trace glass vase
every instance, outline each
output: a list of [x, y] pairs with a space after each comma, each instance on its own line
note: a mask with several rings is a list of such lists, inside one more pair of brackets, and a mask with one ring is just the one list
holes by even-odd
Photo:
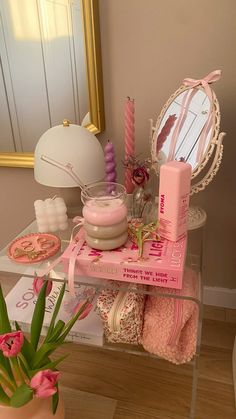
[[144, 224], [148, 224], [152, 222], [157, 222], [157, 197], [158, 189], [155, 182], [151, 179], [151, 180], [143, 186], [137, 186], [133, 192], [132, 207], [132, 217], [140, 219]]

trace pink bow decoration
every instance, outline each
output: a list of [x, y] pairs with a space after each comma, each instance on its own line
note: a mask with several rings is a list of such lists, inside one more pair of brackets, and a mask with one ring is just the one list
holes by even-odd
[[[76, 241], [72, 249], [68, 272], [68, 287], [71, 295], [75, 296], [74, 277], [74, 272], [75, 268], [76, 258], [82, 247], [84, 243], [85, 239], [85, 235], [84, 232], [80, 238], [80, 240]], [[61, 254], [58, 258], [51, 262], [47, 268], [42, 270], [40, 278], [42, 278], [42, 280], [44, 276], [49, 274], [51, 270], [61, 262], [63, 254]], [[82, 227], [84, 223], [84, 218], [80, 216], [76, 216], [75, 218], [74, 216], [73, 222], [77, 224], [73, 227], [70, 239], [70, 243], [73, 242], [74, 238], [74, 232], [78, 227]]]
[[196, 80], [198, 79], [186, 78], [183, 80], [183, 84], [189, 87], [195, 87], [201, 85], [205, 88], [207, 86], [211, 83], [215, 82], [219, 80], [221, 76], [221, 70], [216, 70], [210, 73], [202, 79]]
[[76, 216], [73, 218], [73, 222], [77, 224], [75, 225], [74, 229], [75, 228], [78, 226], [82, 225], [84, 222], [84, 218], [80, 216]]
[[[77, 256], [79, 253], [84, 243], [85, 239], [85, 234], [83, 233], [81, 237], [78, 241], [75, 241], [75, 243], [71, 251], [71, 255], [69, 263], [68, 274], [68, 287], [71, 295], [75, 296], [74, 277], [75, 265]], [[73, 241], [74, 237], [74, 232], [78, 227], [82, 227], [84, 223], [84, 218], [80, 216], [77, 216], [73, 218], [73, 222], [76, 223], [72, 230], [70, 241], [70, 243]]]
[[191, 88], [198, 87], [196, 86], [202, 85], [209, 99], [210, 103], [210, 110], [207, 121], [206, 122], [203, 130], [200, 137], [198, 150], [197, 155], [197, 161], [199, 162], [201, 159], [204, 151], [205, 145], [205, 144], [212, 122], [213, 100], [212, 91], [209, 85], [211, 83], [215, 82], [219, 80], [221, 76], [221, 70], [216, 70], [210, 73], [202, 79], [197, 80], [189, 78], [187, 78], [183, 80], [183, 84]]

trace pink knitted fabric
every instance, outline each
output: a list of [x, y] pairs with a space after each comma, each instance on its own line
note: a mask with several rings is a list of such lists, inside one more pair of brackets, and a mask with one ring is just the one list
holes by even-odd
[[[188, 362], [191, 360], [196, 351], [198, 314], [198, 305], [194, 302], [190, 300], [178, 300], [173, 298], [153, 296], [148, 296], [145, 308], [143, 333], [142, 340], [143, 347], [149, 352], [157, 355], [176, 364]], [[192, 270], [187, 268], [184, 275], [183, 288], [182, 290], [169, 289], [156, 287], [152, 287], [157, 294], [159, 292], [173, 294], [178, 294], [186, 296], [197, 297], [199, 286], [198, 275]]]

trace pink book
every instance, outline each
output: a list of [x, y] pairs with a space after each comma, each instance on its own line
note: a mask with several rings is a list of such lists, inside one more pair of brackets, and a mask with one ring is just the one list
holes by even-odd
[[[143, 256], [141, 260], [138, 259], [138, 250], [136, 245], [129, 241], [123, 246], [118, 249], [110, 251], [101, 251], [90, 248], [85, 241], [76, 258], [74, 274], [80, 276], [86, 276], [138, 283], [158, 286], [178, 289], [182, 289], [182, 282], [185, 263], [187, 238], [186, 236], [176, 242], [172, 242], [165, 239], [159, 241], [150, 241], [145, 242]], [[62, 256], [64, 270], [67, 274], [69, 267], [69, 261], [76, 242], [81, 239], [84, 233], [82, 228], [71, 244], [67, 248]]]

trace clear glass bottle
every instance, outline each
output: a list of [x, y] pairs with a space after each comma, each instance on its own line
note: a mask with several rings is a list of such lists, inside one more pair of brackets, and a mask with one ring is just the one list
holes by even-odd
[[133, 197], [132, 214], [133, 218], [138, 218], [142, 220], [144, 224], [148, 224], [152, 222], [157, 222], [157, 206], [158, 188], [159, 180], [154, 172], [150, 177], [149, 181], [142, 186], [137, 186], [133, 193]]

